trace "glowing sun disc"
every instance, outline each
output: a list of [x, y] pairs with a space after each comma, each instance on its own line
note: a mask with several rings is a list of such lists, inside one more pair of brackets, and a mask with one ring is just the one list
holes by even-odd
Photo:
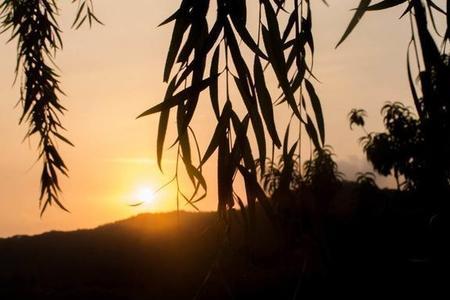
[[141, 202], [146, 203], [148, 204], [153, 202], [155, 198], [155, 194], [153, 190], [147, 187], [145, 187], [138, 189], [138, 191], [136, 193], [136, 200], [140, 201]]

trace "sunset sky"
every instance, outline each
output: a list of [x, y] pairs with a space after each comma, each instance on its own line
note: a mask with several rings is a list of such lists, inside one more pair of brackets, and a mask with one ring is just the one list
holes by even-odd
[[[8, 34], [0, 36], [0, 133], [2, 137], [0, 148], [0, 237], [18, 234], [32, 234], [50, 230], [67, 230], [92, 227], [147, 211], [164, 211], [176, 209], [173, 188], [165, 189], [156, 195], [152, 202], [137, 208], [128, 205], [137, 202], [142, 190], [159, 188], [169, 177], [174, 158], [170, 154], [165, 157], [166, 177], [160, 173], [155, 162], [155, 149], [157, 121], [156, 115], [135, 121], [138, 114], [160, 101], [165, 90], [162, 74], [172, 26], [157, 28], [158, 24], [175, 10], [179, 1], [134, 0], [130, 1], [94, 0], [96, 12], [105, 25], [76, 31], [69, 29], [77, 8], [62, 0], [60, 24], [63, 29], [64, 49], [57, 57], [57, 63], [61, 70], [63, 91], [68, 95], [62, 99], [68, 111], [63, 121], [69, 131], [67, 135], [77, 147], [71, 148], [62, 144], [60, 148], [70, 170], [70, 179], [64, 179], [62, 199], [72, 213], [66, 213], [54, 207], [48, 209], [43, 218], [39, 217], [38, 194], [41, 163], [34, 164], [37, 156], [35, 140], [22, 142], [27, 126], [17, 126], [21, 107], [14, 107], [20, 94], [18, 85], [13, 86], [15, 61], [15, 43], [6, 44]], [[344, 44], [335, 51], [334, 46], [344, 31], [352, 15], [351, 10], [359, 1], [347, 0], [328, 0], [331, 7], [327, 7], [320, 1], [313, 1], [313, 28], [316, 42], [315, 73], [322, 82], [315, 84], [324, 108], [327, 133], [327, 143], [333, 146], [341, 169], [351, 180], [356, 172], [369, 169], [357, 140], [362, 133], [357, 129], [350, 131], [346, 114], [354, 107], [364, 107], [369, 115], [367, 127], [370, 131], [381, 130], [380, 108], [387, 101], [400, 101], [412, 105], [406, 74], [406, 49], [409, 39], [409, 24], [407, 18], [399, 20], [403, 7], [366, 15], [358, 27]], [[212, 164], [206, 172], [210, 188], [209, 197], [198, 205], [203, 210], [215, 210], [215, 172]], [[196, 124], [214, 124], [208, 105], [200, 109]], [[197, 127], [201, 136], [203, 125]]]

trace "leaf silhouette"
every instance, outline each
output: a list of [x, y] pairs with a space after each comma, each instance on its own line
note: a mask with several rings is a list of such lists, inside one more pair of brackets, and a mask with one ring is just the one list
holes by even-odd
[[220, 53], [220, 46], [217, 46], [217, 47], [213, 55], [213, 56], [210, 68], [210, 77], [215, 78], [211, 83], [210, 86], [210, 96], [213, 109], [214, 112], [217, 118], [218, 119], [219, 119], [220, 113], [219, 109], [218, 88], [218, 76], [219, 72], [218, 72]]
[[196, 93], [200, 92], [209, 87], [210, 83], [219, 75], [212, 77], [203, 80], [198, 84], [194, 86], [191, 86], [170, 97], [164, 101], [147, 110], [138, 116], [137, 118], [139, 118], [166, 110], [178, 105], [188, 98], [192, 95]]
[[399, 5], [408, 1], [409, 0], [385, 0], [378, 3], [371, 5], [368, 8], [367, 6], [367, 11], [372, 11], [381, 10], [393, 7]]
[[167, 82], [169, 80], [170, 74], [174, 64], [182, 42], [183, 36], [189, 25], [183, 16], [176, 19], [172, 37], [170, 44], [165, 66], [164, 75], [164, 82]]
[[259, 103], [264, 120], [269, 133], [273, 141], [277, 147], [281, 147], [281, 143], [277, 132], [274, 119], [273, 106], [271, 99], [270, 94], [266, 86], [264, 75], [261, 63], [258, 57], [255, 56], [254, 66], [255, 82], [256, 89], [258, 96]]
[[[166, 109], [161, 111], [161, 113], [158, 126], [157, 143], [157, 160], [158, 166], [162, 171], [162, 166], [161, 164], [164, 145], [167, 129], [170, 112], [170, 109]], [[172, 80], [167, 89], [165, 97], [165, 100], [169, 99], [172, 95], [174, 91], [175, 87], [175, 80]]]
[[226, 134], [229, 123], [229, 121], [231, 117], [231, 113], [232, 109], [231, 102], [228, 101], [225, 105], [223, 109], [214, 133], [212, 137], [209, 145], [201, 161], [200, 165], [203, 165], [209, 158], [214, 152], [217, 148], [219, 146], [220, 142]]
[[368, 7], [370, 6], [371, 0], [361, 0], [361, 1], [355, 13], [350, 22], [343, 35], [337, 44], [335, 48], [339, 47], [340, 43], [341, 45], [354, 29], [361, 19], [367, 10]]
[[299, 111], [293, 94], [287, 77], [287, 69], [282, 49], [275, 45], [281, 45], [281, 41], [276, 33], [270, 33], [268, 29], [264, 26], [262, 26], [262, 33], [265, 46], [267, 50], [275, 73], [288, 103], [298, 118], [302, 117], [301, 116]]
[[325, 144], [325, 130], [324, 119], [320, 100], [319, 99], [312, 84], [306, 78], [305, 80], [305, 86], [310, 97], [311, 102], [315, 115], [321, 140], [322, 144]]

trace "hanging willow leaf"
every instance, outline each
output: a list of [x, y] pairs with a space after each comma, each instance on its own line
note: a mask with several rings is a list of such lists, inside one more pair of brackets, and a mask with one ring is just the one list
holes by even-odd
[[318, 138], [317, 132], [312, 120], [308, 114], [307, 118], [307, 122], [301, 121], [304, 123], [305, 127], [306, 130], [314, 145], [316, 149], [320, 149], [322, 148]]
[[70, 145], [70, 146], [74, 147], [76, 146], [65, 137], [56, 131], [52, 130], [52, 134], [53, 134], [59, 139], [65, 143]]
[[205, 190], [205, 193], [207, 190], [207, 186], [206, 181], [202, 173], [202, 172], [199, 171], [199, 169], [190, 164], [188, 164], [187, 166], [186, 164], [187, 172], [188, 172], [194, 177], [198, 180], [199, 185]]
[[286, 11], [283, 6], [284, 6], [284, 5], [286, 1], [284, 0], [271, 0], [276, 4], [277, 8], [277, 14], [278, 12], [278, 11], [282, 10], [282, 11], [286, 12]]
[[243, 158], [245, 166], [252, 170], [256, 169], [255, 161], [253, 157], [251, 148], [249, 140], [247, 134], [248, 127], [250, 119], [249, 115], [245, 116], [242, 122], [239, 119], [235, 112], [232, 112], [231, 118], [234, 130], [235, 130], [236, 136], [235, 144], [233, 148], [233, 160], [237, 166], [240, 162], [240, 159]]
[[411, 3], [410, 1], [407, 7], [400, 17], [400, 19], [404, 17], [407, 14], [412, 11], [413, 5], [414, 7], [414, 2], [411, 1]]
[[[96, 16], [94, 13], [94, 9], [93, 2], [92, 0], [72, 0], [72, 3], [78, 3], [78, 8], [76, 16], [72, 24], [72, 28], [78, 29], [84, 24], [87, 19], [90, 27], [91, 26], [92, 26], [93, 21], [99, 24], [104, 25]], [[45, 5], [47, 9], [51, 8], [52, 7], [48, 5], [46, 1], [45, 2], [44, 0], [43, 5]], [[52, 19], [56, 24], [56, 21], [53, 17]]]
[[281, 45], [281, 40], [275, 36], [277, 34], [270, 33], [268, 29], [264, 26], [262, 26], [262, 32], [264, 43], [269, 55], [270, 61], [285, 96], [288, 103], [298, 118], [302, 117], [301, 116], [299, 111], [292, 91], [287, 77], [288, 71], [286, 65], [285, 60], [281, 46], [277, 47], [277, 45]]
[[[201, 84], [204, 74], [206, 62], [206, 58], [201, 50], [206, 39], [208, 35], [208, 31], [207, 27], [206, 20], [204, 20], [201, 33], [197, 38], [197, 44], [195, 47], [195, 54], [194, 59], [199, 63], [193, 71], [191, 85], [192, 86], [202, 85]], [[193, 91], [188, 97], [185, 105], [183, 111], [180, 111], [180, 117], [177, 121], [178, 135], [183, 135], [187, 134], [187, 129], [192, 119], [196, 109], [201, 91]], [[211, 83], [217, 81], [218, 73], [216, 78], [214, 74], [211, 79]]]
[[432, 25], [435, 32], [439, 37], [442, 37], [438, 29], [434, 15], [433, 10], [434, 9], [446, 15], [445, 11], [444, 11], [432, 1], [430, 0], [426, 0], [426, 2], [425, 2], [428, 8], [428, 10]]
[[[78, 21], [79, 21], [83, 11], [86, 4], [86, 2], [83, 2], [79, 8], [76, 16], [74, 21], [72, 25], [72, 27], [76, 27], [78, 23]], [[84, 23], [82, 22], [84, 21], [80, 22], [80, 24]]]
[[221, 45], [217, 46], [213, 56], [210, 68], [210, 77], [214, 78], [216, 79], [212, 81], [210, 85], [210, 95], [212, 107], [217, 119], [219, 119], [220, 115], [219, 105], [218, 88], [218, 74], [219, 74], [218, 70], [219, 66], [220, 50], [220, 46]]
[[[55, 204], [67, 212], [67, 210], [58, 198], [61, 191], [58, 175], [68, 176], [68, 169], [56, 147], [57, 140], [73, 146], [69, 140], [59, 132], [64, 129], [60, 119], [66, 109], [61, 103], [61, 98], [64, 94], [60, 87], [59, 76], [53, 67], [56, 54], [62, 47], [61, 29], [58, 24], [57, 19], [59, 8], [56, 1], [48, 0], [29, 0], [25, 1], [0, 1], [0, 34], [10, 30], [11, 36], [7, 42], [17, 39], [16, 79], [22, 72], [21, 96], [22, 112], [19, 123], [28, 122], [27, 139], [34, 135], [39, 135], [38, 147], [39, 151], [39, 158], [43, 164], [43, 170], [41, 174], [41, 190], [39, 200], [42, 217], [48, 206]], [[93, 4], [91, 0], [71, 0], [79, 5], [72, 27], [79, 28], [85, 21], [102, 23], [93, 15]]]
[[264, 120], [268, 131], [273, 141], [277, 147], [281, 147], [281, 143], [277, 132], [275, 123], [274, 119], [273, 106], [270, 94], [266, 86], [263, 69], [259, 58], [255, 55], [254, 68], [255, 84], [258, 97], [259, 103]]
[[247, 80], [250, 76], [250, 72], [245, 61], [243, 57], [235, 35], [229, 23], [225, 22], [224, 26], [225, 30], [225, 36], [229, 50], [230, 50], [234, 65], [238, 74], [238, 77], [243, 80]]
[[297, 19], [298, 19], [298, 7], [295, 7], [288, 20], [288, 22], [285, 29], [283, 33], [282, 40], [283, 43], [286, 47], [286, 42], [292, 30], [293, 29]]
[[446, 39], [450, 40], [450, 0], [447, 0], [446, 5], [446, 28], [447, 26], [446, 35]]
[[[164, 145], [168, 124], [169, 117], [170, 113], [170, 109], [166, 109], [161, 111], [161, 114], [159, 120], [157, 140], [157, 160], [158, 166], [162, 172], [162, 166], [161, 164]], [[165, 101], [171, 97], [174, 92], [175, 86], [175, 80], [172, 80], [168, 87], [166, 92]]]
[[287, 156], [288, 152], [289, 138], [289, 134], [290, 130], [291, 122], [289, 122], [285, 132], [283, 146], [283, 156]]
[[410, 87], [415, 106], [419, 116], [423, 118], [423, 113], [419, 98], [416, 90], [412, 76], [409, 54], [409, 50], [413, 42], [413, 40], [411, 40], [408, 46], [407, 53], [407, 72], [408, 80]]
[[308, 13], [306, 18], [302, 18], [302, 32], [305, 36], [306, 41], [310, 48], [312, 54], [314, 54], [314, 42], [312, 32], [312, 16], [310, 6], [308, 1], [307, 3], [307, 8]]
[[275, 221], [275, 215], [271, 204], [269, 199], [265, 193], [262, 189], [257, 180], [256, 175], [251, 173], [244, 167], [240, 165], [239, 164], [238, 168], [240, 172], [243, 176], [246, 183], [250, 188], [248, 190], [252, 191], [260, 203], [264, 210], [266, 214], [270, 219], [271, 221]]
[[147, 110], [138, 116], [137, 118], [139, 118], [163, 111], [171, 108], [180, 104], [187, 99], [192, 95], [200, 92], [209, 87], [212, 81], [220, 75], [219, 73], [217, 76], [212, 77], [202, 80], [198, 85], [191, 86], [176, 94], [170, 97], [164, 101]]
[[184, 45], [181, 49], [178, 55], [177, 63], [187, 63], [189, 57], [194, 50], [195, 47], [199, 41], [199, 37], [202, 35], [203, 29], [203, 28], [208, 25], [206, 24], [206, 20], [202, 20], [202, 21], [192, 23], [190, 31], [187, 40]]
[[260, 159], [265, 159], [266, 155], [266, 143], [263, 124], [259, 113], [257, 107], [257, 103], [255, 98], [251, 94], [248, 87], [248, 83], [246, 81], [236, 77], [234, 77], [236, 85], [238, 88], [250, 117], [250, 118], [257, 142]]
[[[182, 159], [184, 165], [187, 171], [187, 173], [192, 183], [195, 185], [195, 178], [193, 174], [189, 171], [191, 164], [192, 166], [191, 146], [190, 139], [187, 131], [183, 131], [182, 133], [178, 132], [178, 140], [179, 148], [181, 151], [180, 155]], [[181, 104], [178, 108], [177, 116], [178, 115], [179, 116], [183, 114], [179, 112], [183, 109]], [[183, 122], [178, 120], [177, 119], [177, 124], [180, 128], [180, 122]]]
[[355, 13], [346, 30], [341, 38], [337, 44], [335, 48], [339, 47], [340, 43], [341, 45], [354, 29], [361, 19], [367, 10], [368, 7], [370, 6], [371, 0], [361, 0], [361, 1]]
[[310, 98], [312, 106], [314, 111], [317, 124], [322, 144], [325, 145], [325, 130], [324, 119], [322, 110], [321, 103], [313, 86], [306, 78], [305, 80], [305, 86]]
[[246, 0], [231, 0], [228, 4], [230, 5], [229, 14], [237, 32], [247, 46], [256, 54], [265, 59], [268, 57], [261, 51], [249, 32], [246, 27], [247, 13]]
[[233, 177], [234, 173], [232, 170], [232, 162], [230, 158], [231, 156], [229, 150], [229, 139], [227, 135], [223, 135], [220, 140], [218, 147], [218, 160], [217, 169], [218, 191], [218, 208], [219, 214], [223, 215], [228, 207], [231, 208], [233, 205]]
[[247, 18], [247, 9], [246, 0], [230, 0], [226, 2], [227, 7], [229, 4], [229, 10], [228, 10], [231, 20], [235, 23], [242, 24], [240, 25], [246, 26]]
[[214, 133], [212, 137], [209, 145], [201, 161], [200, 165], [203, 165], [215, 151], [219, 145], [224, 136], [226, 136], [227, 130], [229, 126], [229, 121], [231, 117], [232, 107], [231, 102], [227, 101], [223, 109]]
[[425, 9], [420, 1], [414, 1], [414, 15], [418, 30], [418, 34], [422, 49], [422, 54], [424, 63], [426, 68], [430, 70], [442, 64], [440, 52], [433, 38], [428, 30], [427, 25], [427, 19]]
[[185, 18], [182, 16], [177, 18], [175, 24], [171, 41], [166, 61], [164, 73], [164, 82], [168, 82], [170, 75], [182, 42], [183, 36], [185, 32], [188, 28], [189, 24]]
[[431, 8], [432, 8], [446, 16], [447, 14], [447, 12], [434, 3], [432, 0], [426, 0], [427, 5]]
[[291, 46], [290, 52], [286, 61], [287, 69], [290, 69], [293, 65], [294, 61], [296, 61], [298, 71], [303, 71], [304, 74], [305, 68], [303, 67], [299, 67], [299, 63], [300, 61], [300, 66], [306, 65], [304, 61], [306, 55], [305, 54], [305, 50], [306, 40], [303, 34], [300, 33], [293, 41], [292, 48]]
[[176, 11], [169, 17], [158, 25], [158, 27], [160, 27], [170, 23], [181, 17], [183, 13], [182, 12], [181, 8]]
[[199, 55], [196, 55], [191, 63], [187, 65], [183, 72], [179, 75], [177, 79], [176, 88], [178, 88], [181, 86], [200, 64], [202, 64], [205, 59], [207, 54], [212, 48], [219, 37], [221, 33], [224, 26], [220, 20], [217, 20], [208, 35], [206, 42], [201, 46], [203, 46], [199, 52]]
[[267, 55], [263, 53], [251, 36], [247, 29], [247, 28], [242, 25], [238, 24], [236, 25], [235, 23], [235, 27], [240, 36], [244, 42], [255, 54], [264, 59], [268, 60], [268, 59]]
[[[261, 50], [258, 46], [254, 40], [246, 27], [246, 22], [242, 18], [242, 17], [235, 16], [235, 14], [231, 14], [231, 19], [236, 30], [244, 43], [257, 55], [267, 60], [268, 58]], [[233, 2], [237, 1], [241, 2], [245, 7], [245, 1], [243, 0], [234, 0]], [[239, 9], [234, 10], [239, 12]], [[233, 9], [231, 13], [235, 12], [233, 11]]]
[[249, 224], [249, 219], [247, 209], [243, 201], [239, 196], [238, 194], [234, 193], [233, 193], [235, 200], [235, 202], [237, 202], [239, 206], [241, 215], [244, 222], [245, 229], [248, 236]]
[[368, 11], [372, 11], [381, 10], [393, 7], [399, 5], [408, 1], [409, 0], [385, 0], [380, 2], [369, 6], [366, 10]]

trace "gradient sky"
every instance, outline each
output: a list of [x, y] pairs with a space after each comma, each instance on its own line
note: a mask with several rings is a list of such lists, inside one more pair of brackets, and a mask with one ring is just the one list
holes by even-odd
[[[63, 120], [69, 131], [68, 136], [76, 145], [75, 149], [62, 145], [60, 149], [70, 169], [70, 178], [64, 180], [62, 199], [70, 210], [70, 215], [52, 207], [40, 219], [37, 201], [41, 163], [36, 163], [35, 141], [21, 143], [27, 127], [18, 125], [20, 109], [14, 107], [19, 95], [18, 86], [13, 86], [15, 57], [15, 44], [5, 45], [8, 35], [0, 36], [0, 133], [2, 137], [0, 148], [0, 236], [37, 233], [49, 230], [67, 230], [90, 227], [148, 211], [172, 210], [176, 207], [173, 190], [169, 188], [158, 194], [153, 204], [135, 208], [127, 206], [136, 201], [135, 192], [141, 187], [156, 188], [169, 178], [161, 175], [155, 163], [156, 116], [134, 120], [140, 112], [160, 101], [165, 89], [161, 78], [172, 25], [156, 29], [157, 24], [174, 11], [180, 1], [133, 0], [129, 1], [95, 0], [96, 13], [106, 25], [75, 31], [70, 29], [76, 7], [63, 3], [60, 22], [64, 32], [64, 51], [58, 55], [57, 62], [62, 74], [62, 86], [67, 95], [62, 99], [69, 110]], [[329, 144], [333, 146], [342, 171], [351, 179], [355, 172], [369, 169], [356, 139], [362, 134], [359, 130], [350, 131], [346, 115], [353, 107], [363, 107], [368, 111], [369, 117], [367, 126], [368, 130], [381, 130], [379, 110], [386, 101], [402, 101], [412, 106], [406, 75], [406, 49], [409, 38], [409, 25], [407, 19], [398, 20], [403, 8], [368, 14], [347, 41], [338, 50], [333, 49], [352, 15], [350, 11], [359, 1], [347, 0], [330, 1], [329, 9], [319, 1], [313, 1], [314, 31], [316, 45], [315, 72], [321, 81], [315, 85], [323, 103]], [[215, 210], [213, 165], [207, 172], [211, 196], [199, 205], [204, 210]], [[211, 120], [207, 107], [200, 111], [196, 122], [202, 126]], [[165, 162], [168, 172], [173, 163], [167, 155]]]

